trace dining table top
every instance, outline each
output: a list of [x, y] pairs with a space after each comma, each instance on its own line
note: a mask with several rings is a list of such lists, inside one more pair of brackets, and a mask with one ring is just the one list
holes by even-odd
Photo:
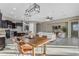
[[42, 46], [43, 45], [49, 42], [49, 39], [41, 37], [36, 37], [38, 38], [30, 39], [28, 43], [29, 44], [34, 47]]

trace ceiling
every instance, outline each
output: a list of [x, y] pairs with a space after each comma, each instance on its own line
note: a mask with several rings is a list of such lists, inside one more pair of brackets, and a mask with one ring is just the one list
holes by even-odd
[[26, 3], [0, 3], [0, 7], [1, 11], [3, 14], [3, 16], [13, 18], [11, 19], [16, 19], [20, 20], [24, 19], [24, 15], [25, 9], [27, 9], [28, 8], [30, 4]]
[[[57, 19], [69, 17], [75, 16], [79, 16], [79, 4], [77, 3], [38, 3], [40, 6], [40, 13], [32, 16], [30, 19], [31, 20], [44, 20], [46, 16], [47, 17], [48, 16], [53, 17], [53, 19]], [[0, 3], [0, 8], [3, 14], [3, 17], [4, 15], [3, 20], [5, 16], [6, 17], [9, 17], [12, 21], [12, 19], [19, 20], [24, 20], [24, 14], [25, 10], [29, 8], [29, 6], [33, 4], [34, 3]]]

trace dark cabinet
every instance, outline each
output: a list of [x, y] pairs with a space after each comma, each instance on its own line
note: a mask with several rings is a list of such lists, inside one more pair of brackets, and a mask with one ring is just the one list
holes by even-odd
[[2, 21], [2, 28], [8, 28], [8, 25], [6, 21]]
[[10, 30], [6, 30], [5, 33], [6, 31], [6, 38], [10, 38]]
[[2, 20], [2, 14], [0, 10], [0, 20]]
[[4, 20], [0, 20], [0, 28], [8, 28], [8, 25], [6, 21]]
[[12, 28], [16, 28], [16, 24], [8, 20], [0, 20], [0, 28], [9, 28], [7, 27]]
[[0, 50], [3, 50], [5, 47], [5, 37], [0, 37]]
[[12, 28], [16, 28], [16, 24], [14, 23], [12, 23]]
[[2, 28], [2, 20], [0, 20], [0, 28]]

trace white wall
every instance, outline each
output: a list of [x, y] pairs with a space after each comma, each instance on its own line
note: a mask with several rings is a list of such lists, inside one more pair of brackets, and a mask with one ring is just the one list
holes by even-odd
[[67, 24], [63, 23], [40, 23], [39, 27], [41, 27], [37, 30], [40, 32], [52, 32], [53, 31], [52, 26], [59, 26], [57, 25], [65, 26]]

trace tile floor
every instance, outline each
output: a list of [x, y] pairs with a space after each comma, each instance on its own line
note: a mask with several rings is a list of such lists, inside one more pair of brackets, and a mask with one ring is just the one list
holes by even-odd
[[[46, 54], [47, 52], [46, 56], [79, 56], [79, 39], [77, 38], [73, 38], [71, 39], [58, 39], [54, 42], [47, 43], [49, 44], [46, 46], [47, 48]], [[7, 44], [4, 50], [0, 51], [0, 56], [21, 56], [21, 54], [19, 54], [14, 44]], [[42, 47], [38, 47], [40, 48], [36, 48], [36, 56], [41, 56], [41, 53], [43, 49]], [[31, 56], [31, 54], [27, 54], [29, 55], [24, 55], [27, 56]]]

